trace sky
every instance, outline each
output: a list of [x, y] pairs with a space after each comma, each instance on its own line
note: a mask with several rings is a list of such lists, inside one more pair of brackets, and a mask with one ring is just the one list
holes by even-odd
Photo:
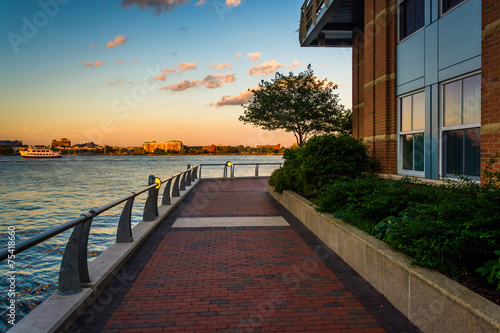
[[216, 144], [253, 146], [267, 144], [291, 145], [295, 140], [293, 134], [282, 131], [265, 131], [237, 120], [245, 109], [240, 105], [250, 98], [248, 89], [256, 87], [261, 80], [270, 81], [276, 73], [303, 72], [310, 63], [317, 77], [337, 82], [340, 100], [347, 108], [351, 108], [351, 50], [347, 48], [301, 48], [298, 40], [301, 0], [117, 0], [110, 2], [91, 0], [28, 0], [18, 1], [0, 0], [0, 140], [20, 140], [29, 145], [49, 145], [52, 139], [69, 138], [73, 144], [90, 142], [115, 146], [141, 146], [143, 142], [178, 140], [189, 146]]

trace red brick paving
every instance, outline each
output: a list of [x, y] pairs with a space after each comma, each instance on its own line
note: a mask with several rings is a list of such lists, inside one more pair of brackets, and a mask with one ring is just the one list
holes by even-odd
[[[212, 228], [174, 229], [159, 227], [151, 250], [139, 250], [119, 274], [122, 280], [131, 274], [133, 282], [113, 281], [109, 285], [117, 290], [112, 299], [97, 300], [75, 324], [73, 329], [80, 331], [129, 332], [289, 332], [332, 332], [367, 333], [386, 332], [382, 325], [390, 331], [418, 331], [396, 310], [379, 310], [392, 307], [380, 294], [376, 295], [367, 283], [341, 261], [320, 261], [313, 251], [317, 238], [290, 215], [267, 199], [265, 193], [266, 180], [233, 180], [229, 181], [201, 183], [182, 213], [173, 213], [172, 224], [176, 216], [220, 214], [226, 216], [273, 214], [282, 213], [295, 227], [259, 228]], [[210, 199], [210, 204], [202, 209], [197, 199]], [[342, 275], [342, 282], [332, 271], [332, 263], [340, 268], [334, 271]], [[395, 330], [394, 324], [403, 328]], [[101, 311], [100, 304], [107, 306]]]

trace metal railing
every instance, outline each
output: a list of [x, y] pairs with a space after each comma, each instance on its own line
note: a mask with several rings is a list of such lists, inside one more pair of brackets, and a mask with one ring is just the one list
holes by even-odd
[[[227, 163], [221, 164], [199, 164], [200, 171], [199, 172], [199, 177], [201, 180], [202, 176], [202, 167], [220, 166], [224, 166], [223, 173], [223, 178], [232, 177], [234, 177], [235, 166], [246, 166], [255, 165], [255, 172], [254, 176], [257, 177], [259, 176], [259, 166], [266, 165], [277, 165], [282, 166], [282, 163], [278, 162], [268, 163], [233, 163], [229, 161], [225, 162]], [[229, 172], [229, 177], [228, 174], [228, 170]]]
[[305, 0], [303, 5], [301, 9], [301, 14], [299, 32], [299, 40], [302, 44], [302, 42], [306, 36], [309, 29], [311, 25], [315, 25], [317, 20], [318, 15], [323, 8], [328, 6], [332, 0]]
[[0, 250], [0, 262], [6, 259], [14, 260], [16, 255], [69, 229], [74, 228], [66, 246], [61, 263], [59, 274], [58, 293], [64, 295], [78, 294], [82, 289], [82, 283], [90, 282], [87, 259], [88, 255], [87, 249], [91, 225], [94, 218], [99, 215], [122, 203], [126, 202], [119, 220], [116, 233], [116, 243], [122, 243], [133, 242], [131, 222], [134, 199], [143, 193], [148, 192], [143, 214], [143, 221], [154, 221], [158, 216], [158, 196], [161, 185], [166, 183], [162, 197], [161, 205], [170, 205], [172, 197], [180, 197], [180, 191], [183, 191], [196, 180], [199, 165], [195, 166], [188, 165], [188, 169], [170, 177], [163, 181], [153, 175], [149, 176], [148, 186], [138, 191], [86, 213], [59, 226], [50, 229], [17, 244], [14, 252], [8, 247]]

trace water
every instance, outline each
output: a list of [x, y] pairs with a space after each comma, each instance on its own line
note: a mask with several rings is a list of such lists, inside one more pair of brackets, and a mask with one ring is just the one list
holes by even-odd
[[[235, 163], [265, 163], [282, 162], [282, 156], [233, 156], [65, 156], [59, 159], [24, 159], [20, 157], [0, 157], [0, 249], [7, 247], [9, 227], [15, 227], [16, 243], [75, 218], [84, 213], [122, 197], [147, 185], [149, 175], [154, 175], [163, 180], [187, 168], [187, 164], [195, 165], [203, 163], [224, 163], [228, 161]], [[27, 251], [16, 255], [15, 265], [16, 275], [16, 322], [45, 299], [57, 290], [58, 273], [63, 251], [71, 232], [70, 230], [44, 242]], [[93, 221], [89, 243], [89, 261], [97, 256], [114, 242], [117, 224], [124, 203], [97, 217]], [[6, 261], [3, 261], [0, 279], [0, 332], [10, 328], [6, 311], [9, 285], [7, 280], [9, 268]], [[135, 199], [132, 217], [132, 226], [141, 221], [146, 193]], [[223, 167], [202, 167], [202, 177], [222, 177]], [[255, 166], [235, 166], [235, 176], [254, 176]], [[278, 166], [260, 166], [258, 175], [269, 175]]]

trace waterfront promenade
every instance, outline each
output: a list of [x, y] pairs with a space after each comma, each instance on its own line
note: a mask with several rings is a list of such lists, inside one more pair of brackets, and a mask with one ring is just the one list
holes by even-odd
[[70, 332], [264, 332], [272, 331], [295, 332], [419, 332], [416, 328], [392, 305], [266, 192], [266, 179], [254, 179], [201, 180], [181, 204], [171, 212], [131, 258], [96, 300], [70, 328]]

